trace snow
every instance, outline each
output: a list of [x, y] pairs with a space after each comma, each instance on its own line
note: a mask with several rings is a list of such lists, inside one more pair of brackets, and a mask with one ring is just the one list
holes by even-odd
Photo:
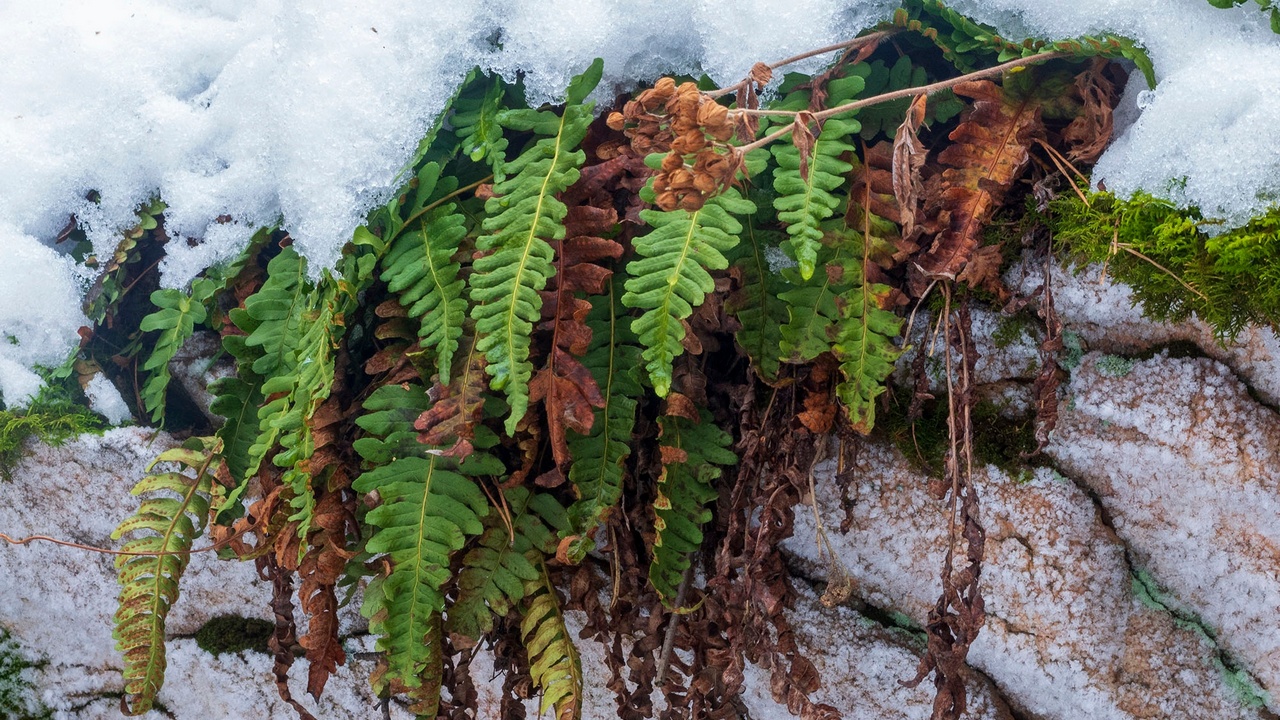
[[132, 414], [117, 388], [100, 372], [94, 374], [84, 389], [85, 395], [91, 409], [102, 416], [112, 425], [119, 425], [132, 420]]
[[[522, 74], [532, 102], [554, 101], [569, 79], [598, 55], [607, 62], [598, 100], [667, 72], [705, 72], [721, 84], [737, 80], [756, 61], [773, 61], [848, 37], [891, 14], [890, 0], [818, 0], [715, 2], [468, 1], [451, 3], [331, 2], [321, 7], [292, 0], [61, 0], [0, 5], [6, 60], [0, 71], [0, 258], [0, 332], [20, 342], [0, 349], [0, 388], [9, 403], [22, 404], [39, 384], [30, 368], [56, 363], [73, 348], [82, 319], [74, 299], [92, 277], [48, 248], [71, 216], [79, 221], [100, 256], [110, 251], [142, 202], [157, 196], [167, 202], [166, 227], [178, 241], [162, 265], [164, 285], [180, 288], [206, 266], [235, 256], [257, 227], [281, 224], [316, 271], [331, 264], [369, 209], [390, 196], [417, 143], [467, 70], [476, 65], [513, 77]], [[1095, 0], [1049, 4], [1034, 0], [958, 0], [956, 7], [1013, 35], [1067, 36], [1108, 31], [1130, 35], [1149, 48], [1162, 82], [1139, 112], [1136, 90], [1127, 91], [1121, 122], [1133, 122], [1099, 164], [1096, 176], [1121, 193], [1144, 187], [1238, 224], [1280, 194], [1280, 96], [1258, 90], [1280, 84], [1280, 43], [1253, 9], [1215, 10], [1202, 0]], [[35, 272], [18, 280], [31, 292], [11, 291], [14, 267]], [[794, 69], [814, 72], [830, 55], [801, 62]]]

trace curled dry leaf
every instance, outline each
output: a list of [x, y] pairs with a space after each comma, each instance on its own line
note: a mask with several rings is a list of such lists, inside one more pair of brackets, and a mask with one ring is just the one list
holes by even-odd
[[816, 138], [810, 128], [814, 121], [813, 113], [805, 111], [797, 113], [791, 127], [791, 139], [799, 154], [799, 173], [802, 180], [807, 182]]
[[894, 196], [899, 209], [903, 236], [909, 236], [913, 230], [922, 187], [920, 173], [926, 159], [926, 150], [918, 138], [918, 133], [925, 118], [927, 95], [918, 95], [912, 102], [903, 121], [897, 129], [893, 143], [892, 179]]

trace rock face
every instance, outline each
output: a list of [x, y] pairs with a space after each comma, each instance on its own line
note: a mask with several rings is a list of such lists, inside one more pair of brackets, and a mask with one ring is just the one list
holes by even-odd
[[[1274, 719], [1280, 711], [1280, 421], [1280, 342], [1270, 330], [1247, 329], [1234, 344], [1219, 345], [1202, 323], [1160, 324], [1143, 320], [1126, 288], [1098, 282], [1097, 268], [1077, 275], [1060, 269], [1052, 279], [1058, 313], [1073, 338], [1057, 428], [1044, 452], [1049, 465], [1015, 476], [992, 467], [974, 469], [982, 521], [988, 533], [982, 581], [988, 619], [970, 653], [970, 717], [994, 720], [1202, 720]], [[800, 592], [789, 613], [798, 641], [824, 681], [814, 700], [834, 705], [848, 718], [928, 719], [933, 691], [928, 682], [909, 690], [898, 682], [913, 675], [923, 647], [919, 631], [940, 591], [939, 573], [947, 542], [947, 507], [928, 493], [926, 476], [883, 439], [861, 441], [837, 480], [833, 462], [817, 465], [815, 499], [832, 555], [822, 552], [812, 511], [796, 508], [796, 536], [784, 543]], [[111, 557], [39, 543], [22, 547], [0, 546], [0, 624], [38, 667], [24, 671], [41, 702], [59, 719], [118, 718], [119, 664], [110, 631], [117, 590]], [[175, 442], [163, 433], [127, 427], [52, 448], [35, 445], [0, 490], [0, 531], [16, 537], [38, 533], [96, 546], [110, 546], [109, 534], [136, 506], [128, 493], [150, 459]], [[250, 651], [212, 656], [192, 636], [211, 617], [227, 614], [268, 619], [269, 590], [249, 564], [221, 562], [198, 553], [184, 577], [182, 595], [170, 618], [169, 668], [157, 718], [293, 717], [274, 692], [270, 657]], [[1016, 416], [1032, 407], [1030, 383], [1039, 363], [1036, 328], [1013, 325], [993, 311], [974, 308], [978, 393]], [[325, 720], [378, 717], [367, 683], [372, 645], [351, 607], [343, 615], [350, 664], [335, 674], [318, 704], [304, 696], [305, 660], [292, 671], [292, 693]], [[616, 713], [597, 646], [583, 639], [584, 718], [610, 718]], [[767, 673], [748, 666], [742, 708], [753, 720], [780, 720], [791, 716], [771, 699]], [[481, 649], [472, 666], [484, 719], [499, 711], [492, 655]], [[835, 567], [853, 580], [856, 607], [824, 607], [816, 595]], [[177, 375], [198, 403], [210, 370], [195, 347]], [[1022, 265], [1007, 280], [1027, 293], [1042, 282], [1039, 266]], [[410, 717], [393, 703], [392, 718]]]
[[1205, 626], [1273, 698], [1272, 711], [1280, 707], [1280, 635], [1276, 620], [1280, 611], [1280, 417], [1249, 397], [1246, 389], [1225, 365], [1205, 358], [1174, 359], [1163, 357], [1137, 362], [1121, 377], [1100, 367], [1101, 357], [1091, 353], [1073, 375], [1062, 420], [1048, 451], [1061, 468], [1096, 494], [1117, 532], [1130, 548], [1134, 560], [1164, 592], [1155, 598]]
[[[22, 547], [0, 545], [0, 623], [41, 667], [27, 673], [41, 701], [60, 719], [121, 718], [116, 696], [122, 689], [120, 662], [111, 633], [117, 593], [116, 573], [110, 556], [38, 542]], [[34, 533], [99, 547], [114, 547], [109, 533], [137, 507], [129, 492], [153, 457], [175, 443], [168, 435], [143, 428], [120, 428], [97, 436], [85, 436], [56, 449], [37, 445], [13, 472], [14, 481], [0, 484], [0, 530], [16, 538]], [[215, 656], [199, 648], [192, 636], [208, 619], [222, 614], [269, 619], [270, 586], [258, 579], [251, 563], [220, 562], [210, 553], [195, 554], [182, 580], [182, 593], [168, 620], [169, 644], [167, 679], [159, 698], [170, 714], [150, 713], [147, 717], [178, 719], [292, 717], [294, 711], [276, 697], [269, 656], [249, 651]], [[366, 681], [372, 664], [356, 661], [333, 677], [315, 711], [321, 718], [370, 718], [377, 710]], [[294, 697], [304, 698], [306, 663], [300, 659], [292, 673]]]
[[[971, 665], [987, 674], [1020, 715], [1038, 718], [1256, 718], [1259, 711], [1246, 706], [1213, 665], [1219, 651], [1209, 640], [1136, 594], [1123, 546], [1101, 520], [1091, 499], [1073, 484], [1048, 470], [1038, 471], [1032, 481], [1022, 485], [992, 467], [974, 474], [988, 538], [982, 580], [988, 620], [969, 656]], [[947, 542], [946, 507], [927, 492], [927, 481], [897, 451], [874, 443], [859, 447], [850, 470], [852, 479], [843, 494], [836, 484], [831, 463], [817, 467], [817, 501], [834, 554], [856, 584], [855, 592], [874, 606], [903, 613], [922, 625], [939, 592], [938, 574]], [[796, 513], [797, 535], [785, 544], [805, 574], [824, 580], [830, 560], [819, 553], [813, 516]], [[837, 532], [846, 508], [849, 513], [849, 532]]]

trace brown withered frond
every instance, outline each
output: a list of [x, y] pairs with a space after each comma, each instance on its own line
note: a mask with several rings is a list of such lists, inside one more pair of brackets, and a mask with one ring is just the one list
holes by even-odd
[[939, 156], [939, 162], [949, 167], [942, 173], [938, 197], [932, 201], [940, 207], [939, 222], [940, 232], [931, 247], [916, 263], [927, 277], [956, 278], [980, 243], [982, 230], [1002, 203], [1005, 194], [1027, 165], [1030, 146], [1035, 137], [1043, 133], [1039, 102], [1031, 96], [1016, 101], [1007, 97], [1001, 87], [989, 81], [981, 80], [956, 84], [955, 94], [975, 99], [963, 116], [961, 123], [948, 137], [953, 141]]

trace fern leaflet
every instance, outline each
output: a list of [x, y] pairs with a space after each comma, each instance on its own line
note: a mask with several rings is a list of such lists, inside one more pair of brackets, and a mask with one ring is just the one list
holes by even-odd
[[202, 533], [209, 514], [212, 473], [217, 464], [219, 447], [216, 440], [199, 438], [161, 454], [148, 467], [148, 473], [159, 463], [177, 463], [193, 473], [169, 472], [149, 474], [132, 489], [134, 495], [148, 495], [134, 515], [120, 524], [112, 534], [113, 540], [129, 534], [133, 537], [120, 550], [131, 553], [165, 553], [145, 555], [118, 555], [115, 562], [121, 587], [113, 634], [124, 657], [125, 696], [121, 705], [131, 716], [148, 712], [163, 682], [166, 664], [165, 649], [165, 621], [179, 593], [179, 580], [189, 561], [189, 552], [195, 539]]
[[380, 636], [376, 647], [387, 655], [388, 677], [412, 690], [423, 687], [423, 675], [435, 652], [428, 641], [444, 607], [443, 585], [450, 579], [451, 556], [464, 546], [466, 538], [484, 531], [481, 519], [490, 512], [484, 493], [465, 474], [502, 474], [503, 466], [486, 453], [473, 453], [463, 464], [431, 452], [430, 446], [414, 445], [413, 421], [430, 403], [422, 387], [390, 385], [378, 389], [365, 404], [369, 412], [356, 422], [375, 436], [357, 441], [356, 449], [367, 462], [376, 465], [356, 479], [353, 488], [363, 494], [376, 492], [382, 503], [366, 514], [366, 523], [376, 529], [364, 547], [368, 553], [384, 556], [391, 569], [367, 594], [362, 613], [370, 619], [371, 630]]
[[[791, 281], [792, 289], [780, 294], [779, 298], [787, 304], [788, 320], [780, 329], [782, 361], [792, 363], [805, 363], [830, 350], [835, 333], [834, 328], [840, 316], [837, 299], [848, 287], [842, 282], [837, 282], [836, 273], [824, 272], [804, 281], [795, 269], [787, 268], [782, 271], [783, 277]], [[824, 265], [842, 267], [849, 259], [849, 248], [842, 244], [833, 250], [825, 249], [819, 257], [825, 259]]]
[[781, 329], [788, 319], [787, 305], [779, 296], [787, 290], [787, 281], [771, 269], [765, 253], [769, 248], [776, 248], [773, 238], [782, 233], [757, 229], [752, 221], [758, 219], [753, 216], [747, 223], [742, 242], [732, 258], [733, 264], [739, 274], [739, 287], [727, 300], [725, 306], [738, 320], [741, 326], [735, 334], [736, 341], [749, 358], [757, 374], [768, 383], [776, 380], [779, 369], [779, 350], [782, 340]]
[[569, 560], [579, 563], [592, 547], [590, 537], [609, 511], [617, 504], [622, 494], [624, 463], [630, 452], [638, 398], [643, 394], [639, 373], [641, 362], [640, 350], [625, 318], [616, 305], [616, 285], [609, 279], [607, 295], [595, 297], [587, 322], [592, 330], [592, 339], [582, 363], [593, 373], [606, 405], [598, 410], [588, 435], [569, 434], [569, 447], [573, 460], [568, 473], [577, 498], [568, 510], [571, 529], [580, 538], [569, 548]]
[[534, 684], [543, 694], [539, 714], [554, 710], [556, 720], [577, 720], [581, 716], [583, 692], [582, 672], [579, 655], [564, 621], [559, 599], [541, 557], [536, 557], [537, 577], [528, 583], [525, 590], [527, 598], [522, 608], [521, 634], [529, 659], [529, 672]]
[[[466, 232], [465, 219], [458, 211], [456, 203], [447, 203], [419, 215], [427, 200], [415, 200], [418, 229], [401, 234], [393, 240], [383, 262], [382, 278], [391, 292], [399, 293], [399, 300], [410, 316], [421, 322], [418, 332], [421, 347], [433, 353], [440, 383], [447, 385], [453, 358], [467, 313], [467, 302], [463, 294], [464, 283], [459, 276], [460, 264], [453, 259]], [[456, 189], [457, 181], [451, 177], [440, 183], [440, 165], [429, 162], [419, 174], [416, 198], [427, 198], [446, 195]]]
[[703, 539], [701, 526], [712, 517], [707, 505], [718, 496], [711, 482], [722, 475], [722, 470], [716, 465], [727, 466], [737, 464], [737, 456], [728, 449], [732, 443], [731, 436], [716, 426], [709, 412], [702, 410], [700, 423], [676, 416], [660, 417], [660, 448], [663, 460], [663, 470], [657, 486], [658, 496], [654, 503], [656, 536], [649, 575], [651, 583], [667, 602], [675, 598], [684, 573], [690, 565], [689, 554], [701, 547]]
[[575, 76], [567, 92], [566, 105], [562, 114], [535, 110], [506, 110], [498, 116], [503, 127], [534, 132], [542, 137], [505, 167], [513, 175], [494, 185], [495, 196], [485, 203], [488, 216], [481, 227], [488, 233], [477, 240], [477, 248], [490, 253], [474, 261], [469, 284], [480, 349], [487, 357], [492, 389], [505, 391], [511, 410], [506, 422], [506, 432], [512, 436], [529, 403], [528, 385], [533, 368], [528, 359], [531, 333], [541, 314], [540, 292], [553, 272], [553, 251], [547, 239], [563, 239], [566, 206], [554, 197], [576, 181], [586, 153], [575, 149], [581, 143], [591, 122], [594, 103], [583, 103], [601, 77], [603, 63], [598, 58], [583, 75]]
[[539, 579], [539, 572], [525, 555], [530, 552], [554, 555], [558, 538], [551, 528], [558, 530], [567, 528], [564, 508], [550, 495], [531, 492], [521, 486], [504, 491], [510, 519], [503, 520], [494, 512], [486, 518], [487, 526], [477, 545], [467, 553], [457, 579], [458, 595], [448, 612], [448, 629], [478, 640], [493, 628], [493, 616], [504, 617], [512, 606], [524, 598], [526, 584]]
[[[802, 281], [808, 280], [814, 273], [823, 233], [820, 223], [836, 213], [844, 200], [834, 193], [847, 185], [846, 176], [853, 166], [840, 156], [856, 152], [850, 141], [862, 128], [859, 122], [844, 116], [827, 120], [814, 140], [808, 157], [802, 158], [800, 150], [792, 143], [781, 142], [771, 147], [777, 166], [774, 175], [773, 187], [777, 194], [774, 203], [780, 221], [784, 221]], [[864, 87], [863, 77], [854, 74], [828, 84], [828, 106], [833, 107], [847, 102], [857, 97]], [[789, 94], [778, 107], [784, 110], [803, 111], [809, 109], [810, 91], [802, 90]]]
[[158, 289], [149, 297], [157, 310], [143, 318], [139, 327], [144, 332], [161, 331], [154, 342], [152, 352], [142, 368], [150, 374], [140, 394], [146, 410], [150, 413], [152, 422], [162, 425], [165, 417], [165, 401], [171, 377], [169, 365], [186, 340], [192, 336], [196, 324], [204, 322], [207, 316], [204, 303], [211, 298], [217, 285], [211, 280], [201, 278], [192, 282], [190, 294], [174, 289]]
[[692, 212], [684, 210], [669, 211], [643, 210], [639, 215], [654, 229], [634, 241], [634, 248], [641, 257], [628, 263], [627, 271], [629, 275], [622, 300], [627, 307], [643, 309], [643, 314], [632, 321], [632, 329], [644, 346], [643, 355], [655, 392], [662, 398], [670, 391], [673, 359], [683, 353], [684, 321], [715, 287], [708, 270], [723, 270], [729, 266], [723, 253], [736, 246], [743, 227], [731, 214], [751, 214], [756, 207], [732, 188], [712, 198], [699, 210]]

